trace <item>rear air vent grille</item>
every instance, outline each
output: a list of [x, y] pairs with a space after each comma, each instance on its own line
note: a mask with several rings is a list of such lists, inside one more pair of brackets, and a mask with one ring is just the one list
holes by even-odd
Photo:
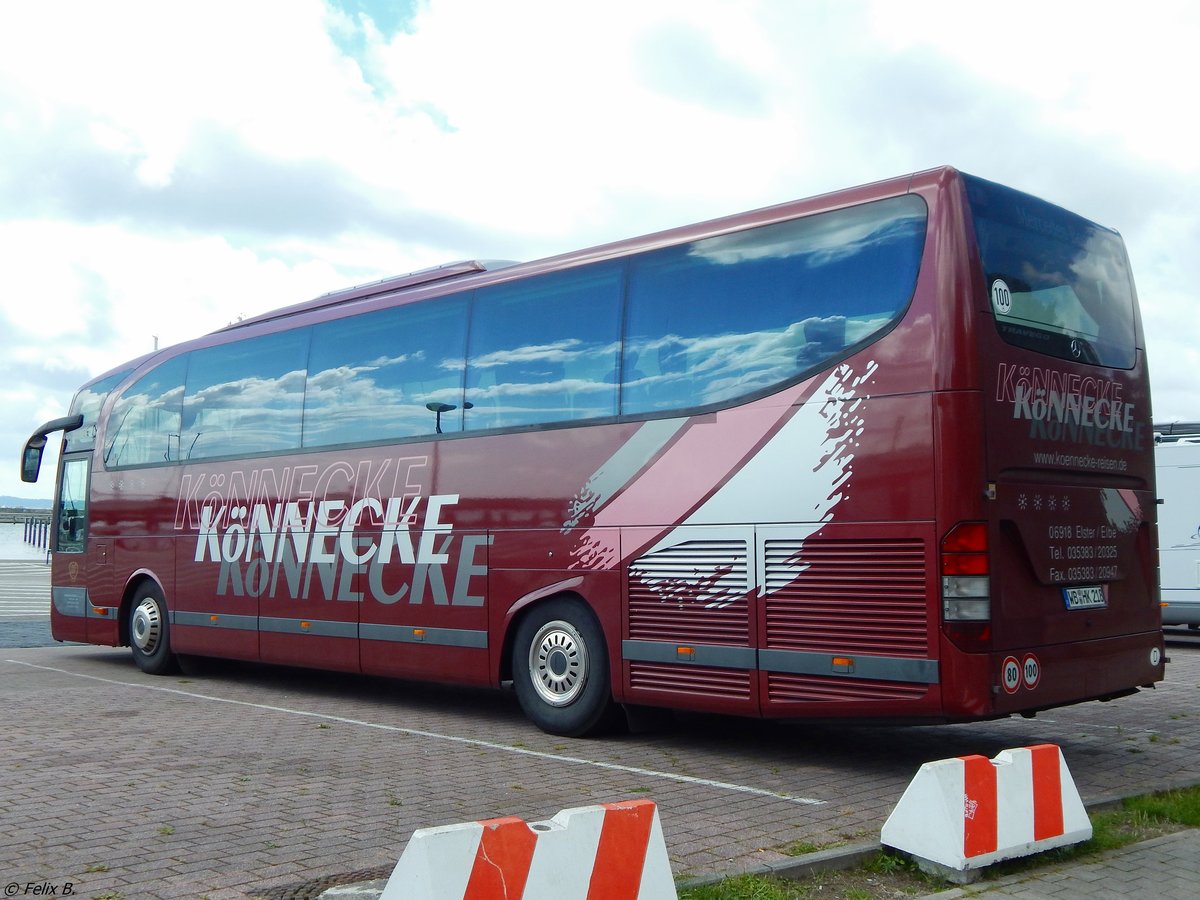
[[689, 541], [645, 555], [631, 563], [629, 570], [629, 606], [630, 638], [637, 640], [657, 640], [748, 645], [750, 640], [746, 543], [738, 540]]
[[769, 648], [836, 653], [863, 653], [923, 657], [928, 654], [929, 606], [927, 599], [927, 553], [920, 539], [863, 541], [811, 538], [803, 542], [767, 540], [765, 544], [766, 622], [767, 644]]
[[707, 667], [671, 665], [632, 661], [630, 665], [630, 686], [635, 690], [646, 690], [693, 695], [701, 694], [707, 696], [736, 700], [748, 700], [751, 695], [751, 673], [743, 670], [716, 669]]

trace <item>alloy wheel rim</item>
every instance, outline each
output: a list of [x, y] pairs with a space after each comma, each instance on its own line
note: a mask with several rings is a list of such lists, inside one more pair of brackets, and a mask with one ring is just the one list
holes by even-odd
[[536, 634], [531, 644], [529, 656], [529, 669], [533, 686], [540, 699], [553, 707], [564, 707], [578, 699], [586, 684], [589, 672], [589, 662], [586, 646], [580, 633], [570, 623], [563, 621], [553, 621], [542, 626]]
[[131, 621], [130, 638], [134, 645], [145, 655], [152, 655], [160, 643], [162, 635], [162, 616], [160, 606], [151, 598], [144, 598], [135, 609]]

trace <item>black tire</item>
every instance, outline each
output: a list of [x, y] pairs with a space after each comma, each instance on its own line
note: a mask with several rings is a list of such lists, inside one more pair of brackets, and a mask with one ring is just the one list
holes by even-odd
[[580, 601], [563, 597], [536, 605], [520, 621], [515, 632], [513, 650], [513, 680], [518, 699], [527, 717], [542, 730], [551, 734], [574, 737], [590, 734], [604, 726], [612, 706], [607, 645], [600, 625], [588, 607]]
[[176, 670], [177, 659], [170, 649], [170, 632], [166, 603], [161, 591], [154, 582], [145, 582], [137, 590], [130, 604], [128, 626], [129, 645], [135, 662], [141, 670], [149, 674], [159, 675], [170, 674]]

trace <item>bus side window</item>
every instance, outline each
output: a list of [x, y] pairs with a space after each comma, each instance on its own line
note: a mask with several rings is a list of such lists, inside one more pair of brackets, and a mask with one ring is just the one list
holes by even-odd
[[388, 309], [320, 324], [314, 327], [304, 403], [303, 444], [309, 447], [412, 437], [461, 431], [463, 363], [467, 320], [467, 299], [464, 295]]
[[628, 298], [626, 354], [659, 355], [660, 371], [621, 398], [623, 414], [681, 410], [724, 403], [770, 390], [837, 358], [850, 348], [879, 335], [902, 315], [915, 288], [924, 239], [927, 210], [921, 197], [905, 195], [652, 251], [631, 259]]
[[301, 419], [309, 338], [308, 328], [257, 337], [195, 351], [189, 364], [183, 407], [181, 437], [184, 460], [300, 448]]
[[619, 334], [621, 267], [602, 264], [478, 290], [473, 307], [467, 368], [467, 400], [473, 407], [465, 419], [467, 430], [530, 425], [615, 416], [617, 409], [617, 383], [609, 376], [616, 364]]
[[180, 457], [180, 420], [183, 391], [183, 380], [188, 360], [186, 355], [169, 360], [146, 374], [123, 391], [108, 418], [104, 457], [106, 467], [113, 468], [178, 461]]

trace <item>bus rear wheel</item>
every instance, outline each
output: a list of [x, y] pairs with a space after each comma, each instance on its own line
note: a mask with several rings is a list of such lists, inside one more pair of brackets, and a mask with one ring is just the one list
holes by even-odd
[[538, 605], [517, 624], [514, 647], [514, 686], [521, 706], [528, 718], [545, 732], [565, 736], [583, 736], [598, 730], [604, 723], [612, 704], [609, 681], [609, 661], [603, 633], [593, 614], [582, 602], [569, 598], [560, 598]]
[[150, 581], [139, 587], [130, 605], [128, 628], [129, 641], [134, 661], [143, 672], [156, 675], [169, 674], [175, 670], [176, 659], [170, 648], [169, 624], [165, 600], [159, 587]]

